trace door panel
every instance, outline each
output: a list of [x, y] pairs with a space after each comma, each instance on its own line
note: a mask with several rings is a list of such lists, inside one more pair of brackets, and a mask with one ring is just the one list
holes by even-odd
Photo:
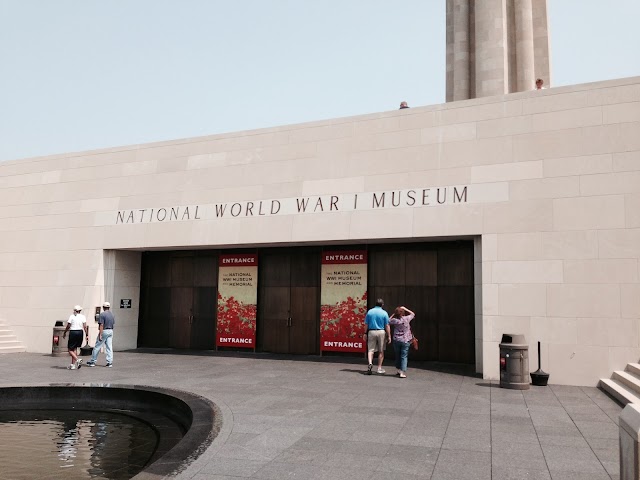
[[275, 353], [289, 353], [289, 332], [288, 321], [290, 314], [290, 291], [289, 287], [261, 287], [260, 304], [260, 313], [258, 320], [262, 333], [262, 350]]
[[194, 287], [193, 294], [193, 319], [191, 327], [191, 348], [204, 349], [215, 349], [215, 342], [217, 311], [218, 255], [205, 254], [195, 256], [193, 270], [194, 274], [193, 283]]
[[207, 255], [205, 256], [198, 256], [194, 258], [194, 276], [193, 285], [197, 287], [216, 287], [218, 278], [218, 256]]
[[145, 271], [144, 279], [147, 287], [171, 287], [171, 258], [166, 252], [145, 252], [143, 255], [143, 259], [145, 263], [144, 271]]
[[271, 252], [260, 256], [258, 272], [259, 272], [259, 284], [268, 287], [288, 287], [290, 284], [290, 258], [288, 254], [284, 252]]
[[319, 286], [320, 276], [320, 264], [321, 254], [320, 250], [314, 250], [307, 251], [299, 251], [292, 254], [290, 262], [290, 286], [297, 287], [315, 287]]
[[170, 288], [147, 288], [145, 291], [143, 311], [141, 313], [139, 327], [140, 331], [139, 344], [142, 347], [155, 348], [167, 346], [169, 337]]
[[173, 348], [190, 348], [191, 344], [191, 327], [193, 312], [193, 258], [180, 251], [180, 256], [171, 258], [171, 285], [170, 330], [169, 346]]
[[193, 288], [187, 287], [175, 287], [171, 289], [171, 298], [169, 334], [169, 347], [174, 348], [181, 348], [183, 349], [190, 348], [191, 338], [191, 325], [193, 313]]
[[319, 308], [319, 292], [317, 287], [292, 287], [290, 303], [291, 305], [291, 318], [289, 330], [290, 341], [289, 348], [289, 352], [295, 354], [312, 354], [317, 353], [319, 349], [318, 340], [319, 329], [317, 323], [317, 319]]
[[470, 286], [474, 285], [473, 266], [474, 268], [473, 252], [473, 248], [463, 248], [464, 245], [455, 245], [441, 247], [438, 252], [438, 286]]
[[473, 307], [473, 287], [438, 287], [438, 321], [439, 343], [439, 357], [441, 361], [460, 363], [475, 363], [475, 336], [474, 332], [475, 322]]
[[171, 287], [193, 287], [193, 257], [189, 256], [171, 258]]
[[291, 318], [289, 330], [289, 352], [293, 354], [314, 354], [319, 352], [319, 343], [320, 275], [321, 253], [320, 249], [305, 249], [294, 252], [291, 257], [291, 283], [290, 304]]
[[[420, 342], [420, 350], [411, 352], [411, 358], [422, 360], [467, 363], [475, 363], [475, 323], [473, 289], [473, 243], [468, 241], [458, 242], [369, 247], [370, 280], [368, 289], [369, 305], [373, 305], [378, 297], [383, 298], [386, 304], [385, 309], [391, 314], [397, 305], [403, 305], [416, 312], [416, 318], [412, 323], [412, 330]], [[391, 350], [387, 349], [386, 354], [391, 355]]]
[[191, 326], [191, 348], [202, 349], [211, 349], [215, 348], [215, 340], [217, 309], [217, 291], [216, 287], [195, 287], [193, 290], [194, 294], [193, 303], [193, 318]]
[[428, 250], [424, 251], [410, 251], [406, 252], [406, 286], [437, 286], [437, 269], [438, 271], [437, 252], [434, 250]]
[[384, 251], [377, 251], [374, 255], [370, 256], [369, 263], [370, 276], [369, 281], [369, 285], [376, 286], [405, 286], [405, 253], [401, 251]]
[[405, 306], [416, 313], [416, 317], [412, 320], [411, 325], [412, 332], [419, 341], [419, 349], [417, 352], [413, 350], [410, 351], [411, 358], [418, 360], [437, 361], [439, 357], [439, 347], [437, 305], [437, 287], [406, 287], [406, 301]]
[[258, 330], [261, 348], [264, 352], [310, 354], [318, 352], [320, 250], [316, 248], [307, 249], [289, 249], [266, 253], [260, 256], [259, 275], [260, 280]]
[[217, 256], [213, 254], [200, 255], [193, 252], [150, 252], [143, 255], [143, 282], [142, 288], [145, 305], [140, 317], [140, 346], [159, 347], [211, 349], [215, 347], [215, 335], [217, 267]]

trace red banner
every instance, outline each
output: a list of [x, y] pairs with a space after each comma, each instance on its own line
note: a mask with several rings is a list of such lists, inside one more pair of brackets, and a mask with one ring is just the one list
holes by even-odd
[[337, 252], [323, 252], [322, 263], [321, 318], [320, 331], [320, 351], [362, 352], [366, 351], [366, 343], [363, 338], [364, 330], [364, 319], [367, 309], [367, 251], [335, 251]]
[[257, 254], [237, 254], [235, 255], [221, 255], [219, 261], [216, 343], [217, 347], [255, 348], [256, 315], [257, 305]]

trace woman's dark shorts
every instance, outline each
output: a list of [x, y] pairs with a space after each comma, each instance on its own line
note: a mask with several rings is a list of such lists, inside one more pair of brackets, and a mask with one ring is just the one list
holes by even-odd
[[73, 350], [81, 347], [83, 339], [83, 330], [69, 330], [68, 350]]

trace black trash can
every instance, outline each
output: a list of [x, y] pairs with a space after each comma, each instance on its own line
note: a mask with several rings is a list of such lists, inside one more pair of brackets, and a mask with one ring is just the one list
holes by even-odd
[[499, 346], [500, 350], [500, 387], [510, 389], [525, 390], [530, 388], [529, 380], [528, 347], [524, 335], [516, 334], [503, 334], [501, 342]]

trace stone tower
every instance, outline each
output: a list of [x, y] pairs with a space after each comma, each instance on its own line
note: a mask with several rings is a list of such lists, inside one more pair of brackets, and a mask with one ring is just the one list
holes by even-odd
[[534, 89], [536, 78], [542, 78], [546, 87], [550, 86], [549, 44], [546, 0], [446, 0], [446, 39], [447, 43], [446, 102], [509, 93]]

